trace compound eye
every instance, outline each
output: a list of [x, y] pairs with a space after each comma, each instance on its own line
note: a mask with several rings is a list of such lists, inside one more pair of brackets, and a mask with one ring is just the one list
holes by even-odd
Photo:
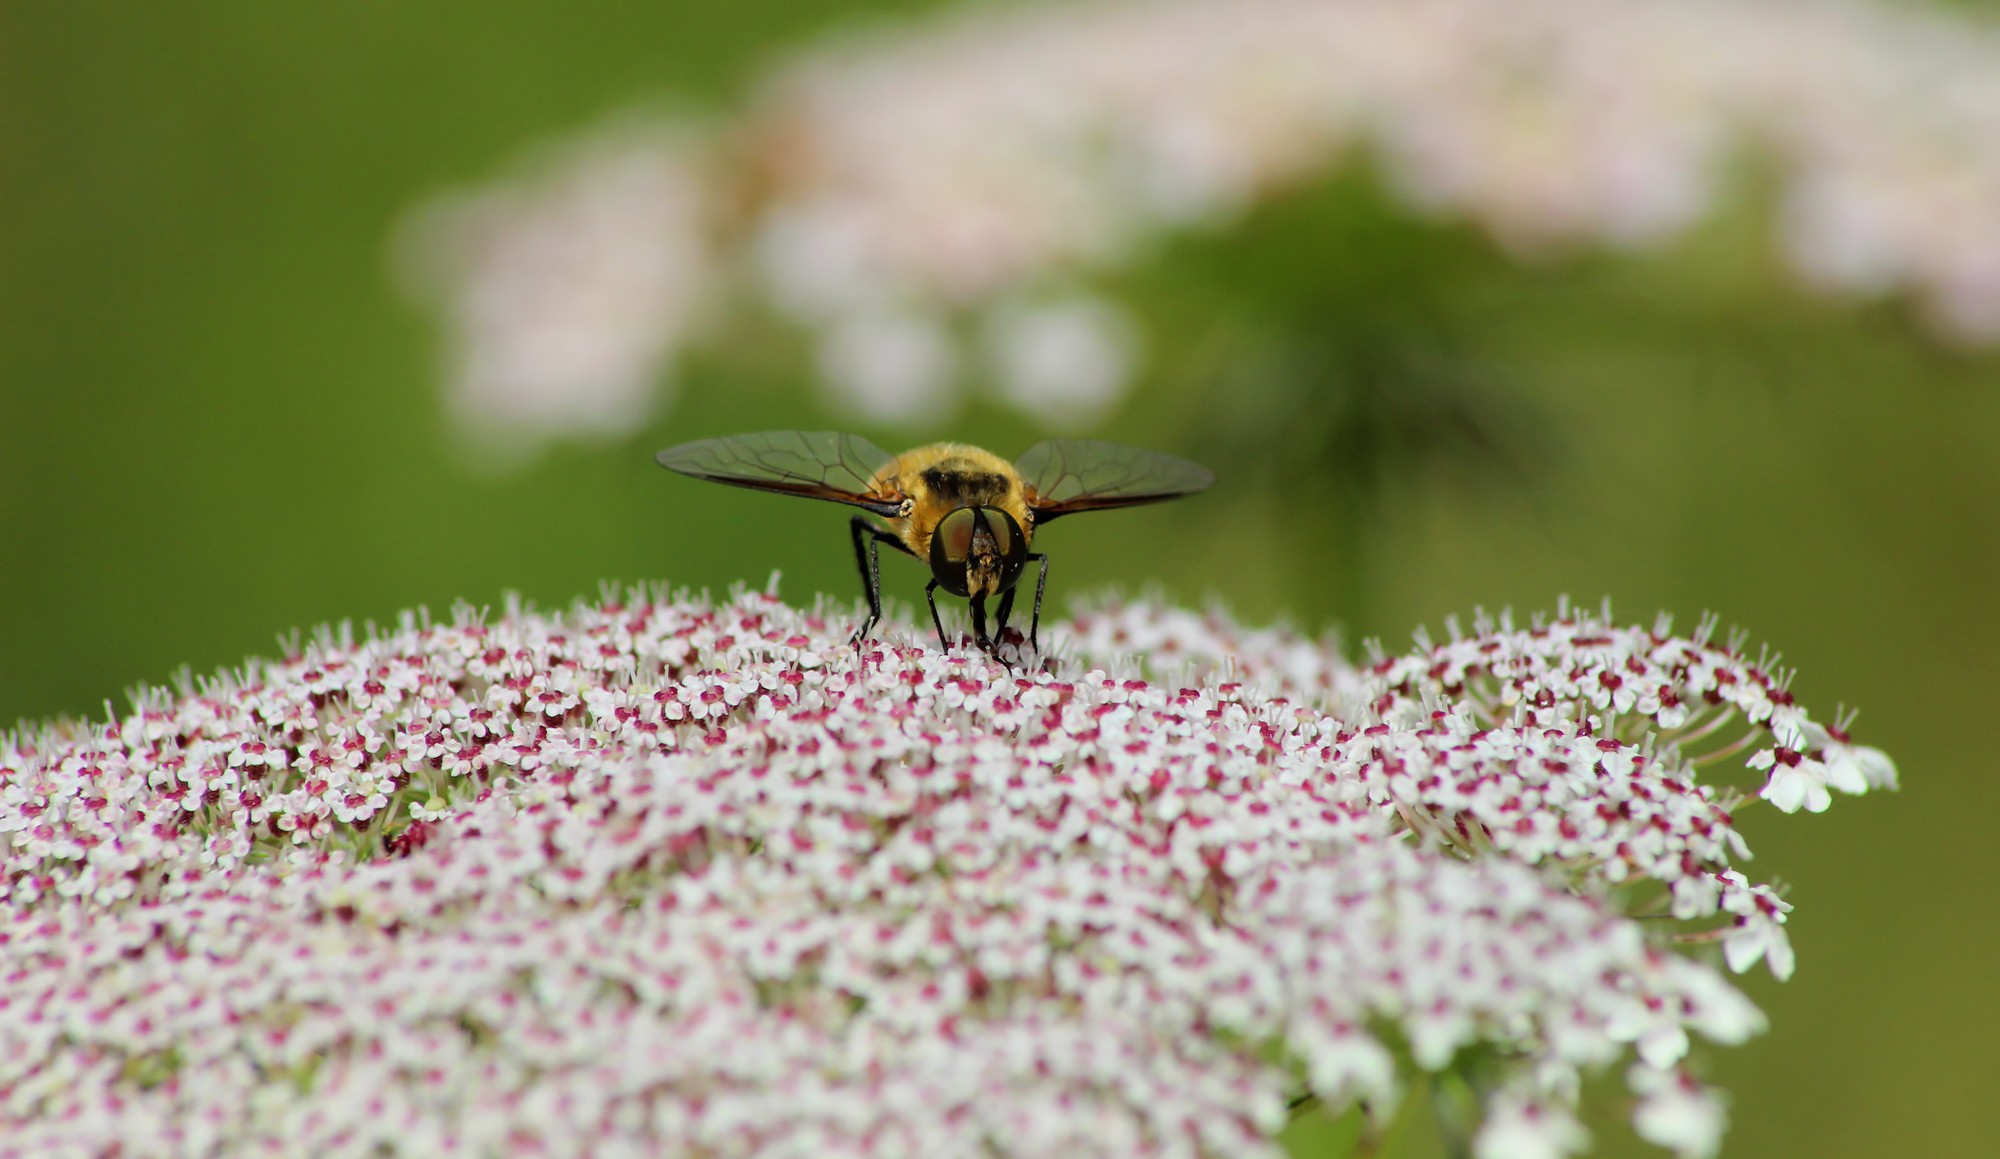
[[932, 555], [936, 558], [941, 552], [944, 558], [952, 562], [963, 563], [971, 553], [972, 543], [978, 522], [973, 508], [960, 508], [948, 514], [938, 525], [933, 534]]
[[1000, 559], [999, 590], [1006, 591], [1013, 587], [1025, 566], [1027, 555], [1027, 544], [1019, 524], [1006, 511], [991, 507], [987, 512], [987, 525], [994, 539]]
[[963, 597], [968, 592], [966, 562], [970, 554], [977, 524], [973, 508], [960, 508], [949, 513], [933, 531], [930, 547], [930, 562], [935, 580], [951, 594]]
[[995, 551], [1004, 560], [1013, 557], [1017, 552], [1019, 538], [1014, 520], [999, 508], [982, 508], [982, 518], [987, 530], [993, 538]]

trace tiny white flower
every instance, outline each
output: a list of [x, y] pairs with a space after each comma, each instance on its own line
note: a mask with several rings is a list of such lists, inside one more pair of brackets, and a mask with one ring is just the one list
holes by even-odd
[[1485, 1120], [1473, 1140], [1473, 1152], [1477, 1159], [1559, 1159], [1583, 1151], [1589, 1144], [1589, 1134], [1573, 1116], [1559, 1107], [1528, 1100], [1509, 1091], [1495, 1096], [1487, 1108]]
[[1803, 807], [1810, 813], [1821, 813], [1830, 807], [1833, 798], [1828, 787], [1827, 765], [1794, 750], [1762, 750], [1747, 761], [1748, 767], [1769, 772], [1768, 780], [1758, 794], [1785, 813], [1793, 813]]
[[854, 315], [835, 323], [820, 342], [816, 361], [839, 406], [865, 421], [931, 426], [948, 418], [958, 408], [956, 349], [939, 321], [914, 312], [885, 310]]
[[1759, 916], [1744, 917], [1723, 940], [1724, 956], [1732, 972], [1742, 973], [1761, 960], [1765, 961], [1774, 976], [1781, 980], [1789, 979], [1795, 968], [1795, 957], [1785, 930], [1775, 919]]
[[1130, 386], [1137, 344], [1133, 324], [1114, 306], [1092, 298], [1076, 297], [1053, 301], [1001, 304], [988, 317], [984, 334], [994, 382], [1004, 400], [1058, 428], [1087, 429], [1108, 414]]
[[1628, 1074], [1628, 1085], [1642, 1097], [1633, 1119], [1636, 1132], [1647, 1141], [1671, 1150], [1682, 1159], [1709, 1159], [1719, 1152], [1727, 1121], [1725, 1100], [1719, 1092], [1700, 1086], [1678, 1070], [1635, 1065]]

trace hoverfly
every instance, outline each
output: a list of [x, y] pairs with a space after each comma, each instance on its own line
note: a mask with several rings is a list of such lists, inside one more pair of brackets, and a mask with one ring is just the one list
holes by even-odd
[[[969, 600], [976, 644], [990, 653], [1006, 628], [1022, 573], [1030, 561], [1039, 565], [1029, 643], [1035, 647], [1048, 570], [1047, 556], [1029, 549], [1041, 524], [1075, 512], [1154, 503], [1206, 490], [1215, 480], [1207, 468], [1175, 456], [1107, 442], [1059, 439], [1037, 443], [1012, 463], [984, 450], [958, 443], [935, 443], [893, 456], [858, 436], [833, 432], [778, 431], [708, 439], [664, 449], [655, 457], [667, 469], [705, 480], [847, 504], [882, 518], [886, 528], [859, 514], [851, 520], [851, 534], [869, 605], [869, 616], [853, 637], [858, 646], [882, 618], [878, 550], [882, 543], [928, 563], [933, 575], [924, 592], [942, 647], [949, 647], [933, 595], [937, 589]], [[993, 636], [988, 636], [985, 601], [998, 597]]]

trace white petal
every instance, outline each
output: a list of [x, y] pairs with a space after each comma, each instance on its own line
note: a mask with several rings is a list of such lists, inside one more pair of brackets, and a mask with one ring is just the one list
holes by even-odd
[[1722, 1136], [1727, 1124], [1726, 1110], [1720, 1093], [1696, 1085], [1677, 1074], [1663, 1074], [1650, 1081], [1641, 1078], [1642, 1068], [1635, 1068], [1631, 1082], [1635, 1090], [1649, 1086], [1634, 1114], [1634, 1128], [1642, 1139], [1674, 1151], [1682, 1159], [1708, 1159], [1719, 1151]]
[[1542, 1104], [1526, 1102], [1505, 1094], [1495, 1098], [1473, 1142], [1473, 1151], [1477, 1159], [1558, 1159], [1585, 1149], [1589, 1142], [1589, 1134], [1566, 1110]]

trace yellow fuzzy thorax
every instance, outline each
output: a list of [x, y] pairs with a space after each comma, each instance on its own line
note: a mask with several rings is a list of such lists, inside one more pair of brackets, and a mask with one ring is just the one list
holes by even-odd
[[919, 447], [899, 455], [874, 478], [875, 490], [902, 494], [910, 501], [905, 515], [884, 518], [890, 530], [920, 559], [928, 559], [931, 538], [939, 522], [952, 511], [965, 506], [995, 506], [1015, 518], [1027, 540], [1032, 543], [1033, 523], [1022, 478], [1012, 463], [980, 447], [943, 441]]

